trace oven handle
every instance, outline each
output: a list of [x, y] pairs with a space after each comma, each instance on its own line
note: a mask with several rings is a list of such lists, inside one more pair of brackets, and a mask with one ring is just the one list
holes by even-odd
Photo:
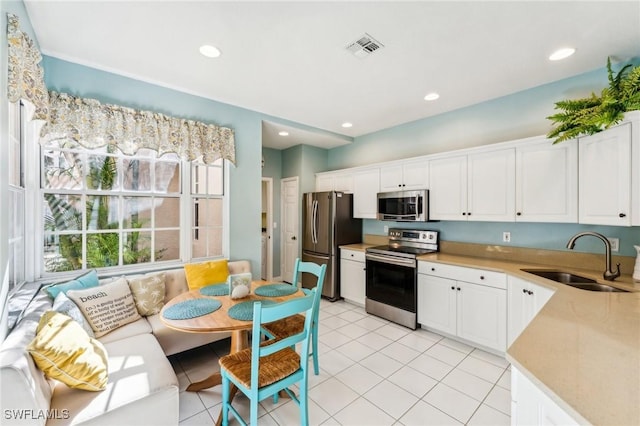
[[366, 260], [370, 260], [385, 263], [399, 266], [403, 266], [412, 268], [416, 268], [416, 260], [412, 259], [404, 259], [393, 257], [383, 256], [370, 253], [366, 253], [365, 256]]

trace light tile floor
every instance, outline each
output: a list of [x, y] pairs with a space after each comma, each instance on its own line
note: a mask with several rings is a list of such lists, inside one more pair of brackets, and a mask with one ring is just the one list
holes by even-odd
[[[341, 301], [332, 303], [322, 299], [319, 334], [320, 376], [315, 376], [311, 370], [309, 389], [310, 424], [315, 425], [406, 425], [510, 425], [510, 366], [504, 358], [421, 329], [414, 331], [366, 313], [363, 308]], [[184, 391], [189, 383], [201, 380], [219, 369], [218, 358], [229, 352], [229, 339], [170, 357], [180, 383], [180, 425], [212, 425], [219, 415], [221, 404], [221, 386], [195, 393]], [[277, 405], [270, 399], [260, 402], [259, 425], [299, 425], [299, 407], [290, 400], [281, 398]], [[248, 419], [248, 400], [239, 392], [234, 401], [234, 406]]]

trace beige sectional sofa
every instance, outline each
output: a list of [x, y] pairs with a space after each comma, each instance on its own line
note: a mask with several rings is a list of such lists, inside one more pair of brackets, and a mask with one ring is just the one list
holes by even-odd
[[[98, 339], [104, 346], [108, 354], [108, 383], [105, 390], [97, 392], [69, 388], [64, 384], [47, 378], [35, 364], [31, 356], [25, 349], [34, 337], [37, 325], [43, 313], [52, 308], [52, 299], [45, 293], [40, 291], [30, 303], [20, 321], [0, 346], [0, 424], [9, 425], [178, 425], [178, 381], [167, 356], [228, 337], [229, 333], [185, 333], [167, 328], [161, 321], [159, 314], [145, 317], [114, 330]], [[165, 302], [188, 290], [184, 268], [165, 271]], [[250, 272], [250, 263], [246, 261], [231, 261], [228, 265], [230, 274]], [[109, 280], [100, 280], [101, 285]]]

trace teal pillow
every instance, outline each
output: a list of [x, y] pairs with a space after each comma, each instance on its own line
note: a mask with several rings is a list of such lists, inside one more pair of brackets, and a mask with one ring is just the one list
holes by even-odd
[[52, 299], [55, 299], [58, 294], [62, 292], [66, 294], [70, 290], [79, 290], [99, 286], [99, 280], [95, 270], [92, 270], [74, 279], [67, 282], [54, 284], [44, 287], [44, 289]]

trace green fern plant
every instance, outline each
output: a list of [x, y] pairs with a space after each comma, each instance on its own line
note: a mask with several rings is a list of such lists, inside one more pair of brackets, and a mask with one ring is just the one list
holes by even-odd
[[594, 134], [604, 130], [620, 122], [624, 117], [625, 111], [640, 110], [640, 66], [635, 67], [631, 64], [627, 64], [615, 74], [612, 69], [610, 59], [608, 58], [607, 67], [609, 86], [603, 89], [600, 96], [592, 93], [591, 97], [572, 100], [564, 100], [555, 103], [555, 109], [562, 111], [546, 118], [554, 122], [555, 126], [546, 136], [554, 140], [554, 144], [581, 136]]

